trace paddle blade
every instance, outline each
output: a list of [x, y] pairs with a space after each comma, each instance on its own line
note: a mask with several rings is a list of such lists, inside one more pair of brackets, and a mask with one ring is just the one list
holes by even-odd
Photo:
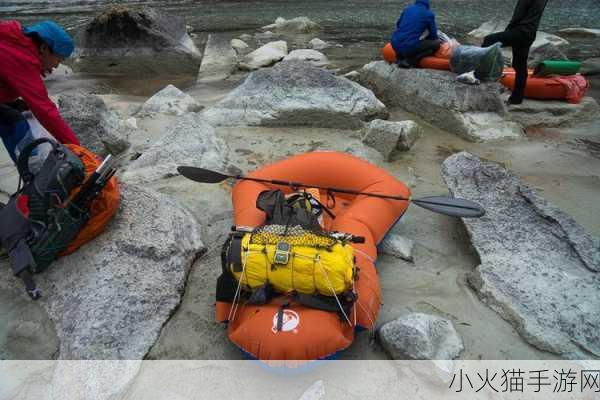
[[478, 218], [484, 215], [485, 211], [482, 206], [475, 202], [460, 198], [455, 198], [439, 196], [430, 196], [417, 199], [412, 199], [412, 203], [428, 210], [449, 216], [467, 218]]
[[184, 166], [180, 166], [176, 169], [181, 175], [189, 179], [197, 182], [206, 183], [218, 183], [223, 181], [228, 178], [233, 177], [218, 172], [206, 169], [195, 167]]

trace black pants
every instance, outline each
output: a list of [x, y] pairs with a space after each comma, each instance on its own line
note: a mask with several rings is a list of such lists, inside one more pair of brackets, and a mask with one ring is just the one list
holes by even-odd
[[414, 52], [406, 55], [405, 59], [410, 65], [414, 67], [418, 66], [419, 61], [423, 58], [432, 55], [439, 49], [441, 42], [440, 40], [432, 40], [426, 39], [421, 41], [418, 49]]
[[505, 31], [491, 34], [485, 37], [483, 42], [482, 47], [488, 47], [498, 42], [502, 43], [502, 47], [511, 47], [513, 56], [512, 59], [512, 65], [516, 73], [514, 89], [509, 101], [512, 103], [518, 104], [522, 102], [524, 97], [524, 92], [527, 81], [528, 74], [527, 61], [532, 41], [524, 33], [517, 29], [512, 29]]

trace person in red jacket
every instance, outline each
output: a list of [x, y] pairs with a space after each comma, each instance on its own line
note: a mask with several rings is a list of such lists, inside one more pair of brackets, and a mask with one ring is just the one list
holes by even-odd
[[42, 77], [47, 75], [74, 51], [73, 39], [58, 25], [51, 21], [44, 21], [23, 29], [18, 21], [0, 21], [0, 135], [11, 157], [15, 160], [15, 152], [23, 148], [32, 140], [28, 123], [21, 112], [29, 109], [45, 129], [59, 142], [79, 145], [79, 140], [67, 123], [62, 118], [56, 106], [50, 99]]

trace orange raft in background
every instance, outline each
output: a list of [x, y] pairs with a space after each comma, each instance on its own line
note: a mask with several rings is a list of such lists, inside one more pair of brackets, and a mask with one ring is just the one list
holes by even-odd
[[[435, 56], [429, 56], [422, 58], [419, 62], [419, 67], [421, 68], [441, 70], [450, 70], [450, 63], [449, 59]], [[397, 56], [396, 53], [389, 41], [381, 50], [382, 57], [389, 63], [395, 64], [397, 60]]]
[[[562, 100], [567, 98], [567, 90], [563, 84], [558, 79], [551, 77], [538, 77], [532, 76], [533, 72], [534, 71], [530, 70], [525, 89], [524, 96], [531, 99], [556, 100]], [[500, 83], [512, 91], [514, 88], [516, 75], [514, 69], [510, 68], [505, 68]]]
[[[358, 298], [350, 314], [351, 324], [336, 313], [305, 307], [284, 296], [277, 297], [264, 305], [238, 304], [234, 315], [231, 303], [216, 302], [216, 317], [219, 322], [228, 322], [228, 335], [231, 341], [251, 357], [262, 360], [312, 360], [328, 358], [347, 348], [353, 341], [356, 328], [373, 329], [378, 315], [381, 302], [380, 286], [375, 265], [377, 257], [377, 244], [407, 209], [409, 202], [358, 195], [332, 193], [335, 202], [325, 200], [328, 195], [324, 192], [320, 192], [324, 204], [333, 203], [334, 220], [324, 213], [324, 226], [327, 231], [345, 232], [366, 238], [364, 243], [352, 244], [355, 250], [356, 264], [359, 270], [354, 286]], [[267, 166], [248, 175], [249, 177], [300, 182], [312, 186], [331, 187], [364, 192], [409, 197], [411, 192], [408, 187], [382, 169], [367, 162], [347, 154], [334, 152], [313, 152], [292, 157]], [[265, 223], [265, 214], [255, 206], [259, 194], [266, 190], [279, 189], [287, 193], [292, 192], [292, 188], [251, 181], [238, 181], [233, 190], [234, 221], [237, 226], [257, 227]], [[285, 309], [283, 329], [276, 330], [277, 317], [283, 304], [289, 303]]]

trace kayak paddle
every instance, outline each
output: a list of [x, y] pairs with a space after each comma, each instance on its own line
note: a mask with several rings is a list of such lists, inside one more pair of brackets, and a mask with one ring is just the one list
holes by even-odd
[[249, 177], [240, 175], [228, 175], [218, 172], [202, 168], [185, 166], [179, 166], [177, 169], [182, 176], [194, 181], [204, 183], [218, 183], [228, 179], [247, 180], [297, 188], [315, 188], [331, 192], [368, 196], [380, 198], [411, 202], [416, 205], [434, 212], [454, 217], [471, 218], [478, 218], [484, 215], [485, 211], [482, 206], [475, 202], [466, 199], [441, 196], [429, 196], [416, 199], [404, 197], [362, 192], [344, 189], [311, 185], [298, 182], [278, 180], [273, 180]]

